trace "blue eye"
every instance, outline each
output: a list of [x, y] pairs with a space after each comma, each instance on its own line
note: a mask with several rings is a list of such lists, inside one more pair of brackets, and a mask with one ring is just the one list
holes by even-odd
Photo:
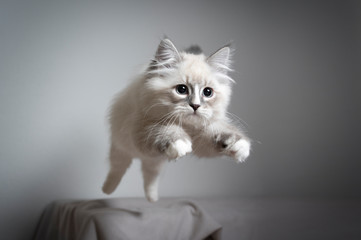
[[205, 97], [212, 97], [213, 93], [213, 89], [208, 87], [206, 87], [205, 89], [204, 87], [203, 94]]
[[188, 94], [188, 87], [185, 85], [183, 84], [179, 84], [181, 85], [177, 85], [176, 88], [176, 92], [179, 94], [184, 95]]

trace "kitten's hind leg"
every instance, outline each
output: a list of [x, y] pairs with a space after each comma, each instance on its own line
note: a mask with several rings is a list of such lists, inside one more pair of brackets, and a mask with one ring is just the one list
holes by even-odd
[[166, 162], [166, 160], [153, 159], [142, 159], [142, 169], [144, 181], [144, 188], [145, 194], [149, 202], [154, 202], [158, 200], [158, 191], [159, 179], [161, 171], [163, 167]]
[[116, 188], [120, 182], [123, 176], [130, 165], [132, 161], [132, 157], [117, 148], [113, 145], [111, 147], [109, 156], [110, 160], [110, 169], [105, 182], [104, 183], [102, 188], [103, 192], [107, 194], [111, 194]]

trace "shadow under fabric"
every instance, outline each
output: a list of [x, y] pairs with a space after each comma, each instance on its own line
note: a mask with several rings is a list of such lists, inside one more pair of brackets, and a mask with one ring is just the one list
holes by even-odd
[[136, 239], [170, 239], [174, 240], [187, 239], [212, 239], [216, 240], [220, 239], [222, 227], [215, 221], [196, 203], [192, 201], [160, 202], [155, 204], [151, 204], [143, 200], [135, 199], [107, 199], [105, 200], [75, 201], [57, 201], [47, 207], [40, 221], [35, 235], [34, 240], [47, 239], [76, 240], [93, 240]]

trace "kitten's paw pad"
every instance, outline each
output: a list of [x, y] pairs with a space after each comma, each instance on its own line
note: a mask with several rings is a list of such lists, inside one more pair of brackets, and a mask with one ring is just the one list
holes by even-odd
[[169, 159], [177, 159], [187, 154], [188, 153], [192, 152], [192, 144], [188, 139], [182, 140], [184, 139], [179, 139], [169, 145], [165, 152]]
[[239, 139], [230, 149], [230, 151], [234, 154], [234, 158], [235, 158], [237, 162], [244, 162], [249, 155], [250, 153], [250, 149], [251, 147], [250, 142], [244, 139]]

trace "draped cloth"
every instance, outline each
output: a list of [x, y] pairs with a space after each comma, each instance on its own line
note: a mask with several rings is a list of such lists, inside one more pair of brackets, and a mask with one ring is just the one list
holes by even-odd
[[183, 240], [220, 239], [222, 227], [214, 220], [195, 202], [187, 200], [177, 200], [173, 202], [160, 202], [153, 204], [140, 199], [119, 199], [90, 200], [84, 201], [57, 201], [49, 205], [45, 210], [42, 216], [35, 235], [35, 240], [45, 239], [62, 240], [137, 240], [143, 239], [146, 240]]

